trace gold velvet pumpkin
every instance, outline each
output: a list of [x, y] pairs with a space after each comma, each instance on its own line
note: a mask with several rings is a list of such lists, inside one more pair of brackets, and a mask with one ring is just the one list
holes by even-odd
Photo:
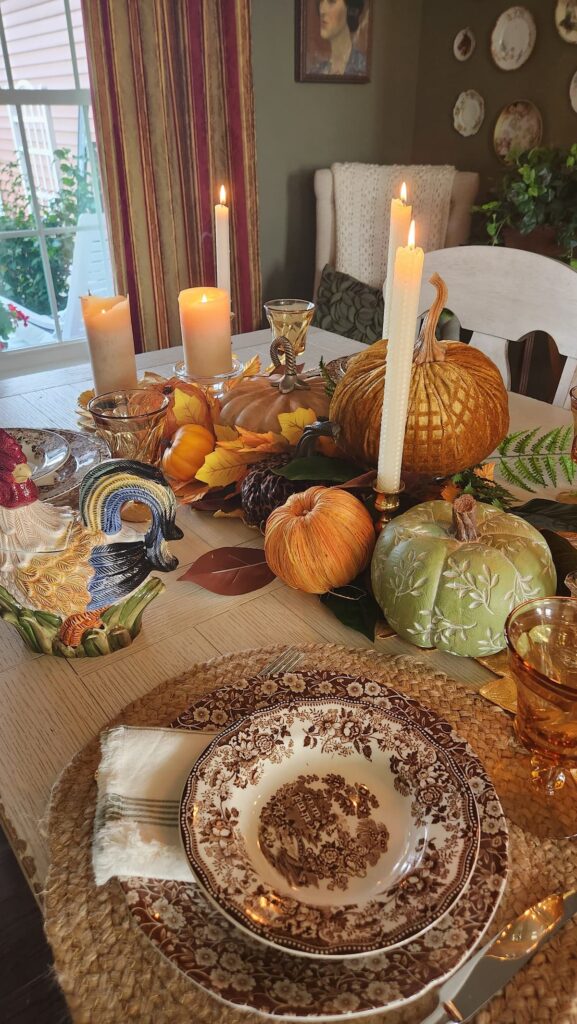
[[366, 567], [371, 557], [375, 543], [375, 532], [371, 516], [363, 504], [349, 492], [335, 487], [316, 486], [290, 496], [285, 504], [272, 512], [266, 522], [264, 550], [267, 562], [274, 573], [290, 587], [309, 593], [320, 594], [349, 583]]
[[[271, 346], [271, 357], [276, 368], [285, 370], [281, 378], [257, 377], [237, 385], [221, 399], [220, 423], [233, 427], [238, 426], [260, 433], [271, 431], [278, 433], [280, 429], [278, 415], [294, 411], [299, 408], [310, 408], [319, 416], [327, 417], [329, 412], [329, 400], [323, 378], [303, 378], [297, 374], [295, 355], [291, 344], [285, 338], [277, 338]], [[278, 354], [284, 350], [286, 365], [283, 368]]]
[[[435, 337], [436, 324], [448, 297], [445, 282], [436, 274], [430, 279], [437, 289], [437, 297], [426, 318], [417, 347], [413, 365], [402, 467], [406, 470], [444, 476], [476, 464], [488, 456], [507, 433], [509, 423], [508, 398], [500, 373], [492, 361], [477, 349], [459, 342], [438, 342]], [[386, 362], [387, 340], [375, 343], [351, 360], [344, 376], [335, 389], [330, 408], [330, 418], [340, 426], [339, 444], [355, 459], [369, 466], [377, 465]]]

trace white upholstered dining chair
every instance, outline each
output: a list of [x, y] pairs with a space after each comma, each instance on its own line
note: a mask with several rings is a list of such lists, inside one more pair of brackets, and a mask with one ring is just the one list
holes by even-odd
[[473, 331], [470, 343], [484, 352], [497, 364], [509, 391], [511, 379], [508, 357], [508, 341], [517, 341], [536, 331], [545, 331], [555, 342], [559, 352], [566, 360], [552, 404], [563, 407], [570, 407], [569, 390], [577, 381], [577, 273], [558, 261], [526, 251], [492, 246], [460, 246], [426, 253], [418, 313], [423, 314], [431, 305], [436, 293], [429, 280], [435, 271], [445, 280], [448, 290], [448, 305], [463, 328]]
[[[316, 240], [314, 293], [316, 294], [323, 268], [328, 264], [335, 267], [336, 243], [336, 222], [333, 171], [329, 168], [316, 170], [314, 177], [314, 185], [316, 201]], [[471, 222], [471, 210], [476, 198], [479, 186], [479, 174], [475, 172], [456, 172], [452, 189], [445, 245], [450, 246], [462, 245], [468, 242]]]

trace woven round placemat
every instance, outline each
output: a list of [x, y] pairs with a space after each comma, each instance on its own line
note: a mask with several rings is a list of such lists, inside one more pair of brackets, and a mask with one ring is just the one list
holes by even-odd
[[[99, 889], [92, 882], [91, 843], [96, 792], [94, 776], [99, 760], [99, 742], [97, 737], [67, 767], [53, 789], [49, 821], [50, 866], [45, 895], [46, 931], [53, 950], [56, 971], [75, 1021], [81, 1024], [117, 1024], [121, 1021], [162, 1024], [182, 1024], [190, 1022], [255, 1024], [263, 1018], [219, 1003], [180, 973], [147, 941], [129, 912], [120, 886], [114, 879]], [[512, 740], [511, 719], [501, 710], [422, 663], [407, 657], [388, 658], [373, 652], [351, 650], [333, 645], [305, 645], [298, 671], [324, 669], [368, 676], [413, 696], [447, 719], [483, 760], [496, 785], [510, 822], [510, 870], [506, 890], [489, 934], [547, 894], [577, 887], [577, 844], [567, 840], [539, 840], [531, 831], [532, 808], [526, 801], [527, 784]], [[476, 1018], [477, 1024], [577, 1024], [577, 924], [571, 921]], [[260, 671], [282, 647], [222, 657], [194, 667], [128, 706], [115, 723], [167, 726], [194, 701], [195, 696]], [[370, 1018], [392, 1024], [418, 1024], [432, 1008], [436, 1000], [430, 994], [400, 1011]]]

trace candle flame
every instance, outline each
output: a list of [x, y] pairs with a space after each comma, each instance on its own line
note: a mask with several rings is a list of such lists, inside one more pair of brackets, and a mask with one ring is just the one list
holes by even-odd
[[207, 303], [208, 301], [207, 295], [203, 293], [201, 300], [202, 303]]
[[411, 250], [415, 248], [415, 219], [411, 220], [408, 236], [408, 246]]
[[222, 186], [221, 184], [219, 196], [219, 200], [222, 205], [226, 204], [226, 190], [223, 184]]
[[407, 187], [405, 182], [403, 182], [401, 186], [400, 193], [400, 197], [402, 202], [405, 203], [407, 202]]

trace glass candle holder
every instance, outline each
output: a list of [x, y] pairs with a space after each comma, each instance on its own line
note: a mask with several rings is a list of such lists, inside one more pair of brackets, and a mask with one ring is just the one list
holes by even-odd
[[533, 790], [541, 799], [541, 806], [536, 805], [541, 834], [550, 836], [573, 835], [577, 830], [577, 788], [573, 771], [577, 766], [577, 602], [574, 598], [551, 597], [528, 601], [515, 608], [508, 617], [505, 628], [511, 673], [517, 685], [517, 708], [515, 727], [517, 738], [530, 755], [530, 766], [528, 772]]
[[89, 402], [88, 409], [93, 418], [98, 435], [107, 443], [113, 458], [131, 459], [154, 465], [159, 461], [161, 441], [164, 425], [164, 421], [169, 405], [169, 396], [152, 389], [133, 389], [113, 392], [96, 397]]
[[268, 301], [263, 305], [272, 333], [272, 341], [279, 337], [285, 337], [292, 345], [296, 356], [305, 351], [306, 337], [315, 309], [315, 304], [307, 300], [295, 299], [277, 299]]

